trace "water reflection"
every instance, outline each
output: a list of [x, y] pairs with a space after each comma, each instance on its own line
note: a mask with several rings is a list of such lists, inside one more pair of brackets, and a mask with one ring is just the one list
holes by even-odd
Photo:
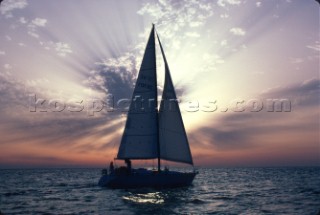
[[188, 202], [190, 197], [189, 195], [192, 195], [191, 187], [187, 187], [185, 188], [161, 189], [155, 189], [149, 188], [141, 189], [123, 190], [119, 192], [119, 196], [122, 200], [125, 206], [134, 214], [159, 214], [159, 212], [162, 214], [173, 214], [180, 213], [182, 208], [187, 211], [190, 211], [189, 205], [181, 205], [184, 203]]
[[162, 204], [165, 202], [166, 194], [165, 194], [161, 192], [156, 192], [138, 193], [133, 193], [129, 192], [129, 194], [125, 196], [121, 197], [125, 200], [135, 203], [145, 203], [158, 204]]

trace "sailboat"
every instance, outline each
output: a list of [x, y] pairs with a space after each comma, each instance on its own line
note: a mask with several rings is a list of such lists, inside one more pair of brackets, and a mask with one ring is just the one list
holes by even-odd
[[[187, 186], [191, 184], [197, 173], [194, 169], [192, 172], [186, 172], [172, 171], [167, 168], [161, 169], [161, 160], [164, 160], [189, 164], [193, 166], [193, 161], [188, 141], [171, 76], [169, 68], [161, 42], [153, 24], [145, 50], [144, 55], [137, 79], [128, 113], [124, 131], [116, 159], [119, 160], [125, 160], [127, 167], [114, 168], [112, 162], [108, 171], [104, 170], [98, 184], [104, 187], [119, 188], [157, 187], [162, 188]], [[157, 37], [159, 43], [165, 67], [165, 80], [160, 108], [158, 110], [157, 90], [156, 51], [155, 41]], [[157, 170], [148, 170], [143, 168], [135, 169], [131, 168], [131, 160], [142, 160], [145, 159], [157, 159]]]

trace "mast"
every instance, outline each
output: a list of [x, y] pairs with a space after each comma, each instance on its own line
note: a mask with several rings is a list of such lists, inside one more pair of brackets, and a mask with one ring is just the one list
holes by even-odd
[[[155, 79], [156, 83], [156, 99], [155, 97], [156, 102], [156, 106], [157, 118], [156, 116], [157, 122], [157, 131], [158, 129], [157, 136], [157, 153], [158, 151], [157, 155], [158, 171], [159, 173], [161, 170], [161, 162], [160, 155], [161, 157], [160, 150], [160, 146], [159, 129], [159, 116], [158, 105], [158, 101], [157, 84], [157, 75], [156, 77]], [[153, 22], [152, 24], [154, 36], [155, 38], [155, 25]], [[155, 62], [155, 68], [157, 68], [156, 65], [156, 59]], [[156, 47], [155, 49], [155, 57], [156, 55]], [[156, 73], [157, 74], [157, 70]]]

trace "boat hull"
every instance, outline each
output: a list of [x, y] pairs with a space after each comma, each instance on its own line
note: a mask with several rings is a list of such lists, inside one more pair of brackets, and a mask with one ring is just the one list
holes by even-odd
[[165, 188], [169, 188], [189, 186], [192, 182], [197, 173], [193, 172], [188, 173], [174, 172], [153, 172], [141, 174], [137, 173], [120, 175], [113, 174], [107, 175], [103, 175], [100, 179], [98, 184], [103, 187], [116, 188], [139, 188], [144, 187]]

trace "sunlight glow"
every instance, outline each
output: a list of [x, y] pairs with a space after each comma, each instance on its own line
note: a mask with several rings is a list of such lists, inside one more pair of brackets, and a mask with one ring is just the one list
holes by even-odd
[[[305, 164], [316, 165], [316, 146], [319, 142], [318, 102], [319, 84], [319, 11], [316, 1], [215, 1], [160, 0], [148, 1], [89, 1], [85, 2], [66, 1], [62, 4], [49, 1], [33, 1], [21, 0], [19, 4], [1, 2], [0, 27], [0, 68], [1, 121], [0, 132], [1, 138], [0, 167], [25, 165], [92, 165], [101, 166], [115, 156], [122, 134], [126, 113], [116, 109], [112, 112], [105, 109], [90, 115], [88, 109], [92, 100], [106, 101], [108, 95], [112, 94], [116, 101], [123, 98], [130, 98], [141, 62], [151, 24], [155, 24], [166, 54], [174, 84], [179, 98], [182, 115], [196, 164], [211, 165], [231, 165], [255, 163], [281, 165], [286, 163], [294, 165]], [[250, 111], [235, 111], [234, 102], [240, 99], [244, 100], [246, 105], [250, 100], [289, 99], [292, 106], [292, 112]], [[79, 112], [63, 111], [30, 111], [30, 95], [36, 95], [38, 99], [45, 99], [48, 108], [50, 100], [58, 99], [65, 103], [81, 100], [85, 110]], [[164, 68], [160, 53], [157, 46], [157, 63], [159, 100], [162, 92], [164, 79]], [[161, 196], [134, 196], [129, 201], [143, 201], [157, 204], [162, 203]], [[268, 154], [275, 157], [276, 162], [267, 161]], [[206, 111], [211, 104], [218, 108], [214, 111]]]

